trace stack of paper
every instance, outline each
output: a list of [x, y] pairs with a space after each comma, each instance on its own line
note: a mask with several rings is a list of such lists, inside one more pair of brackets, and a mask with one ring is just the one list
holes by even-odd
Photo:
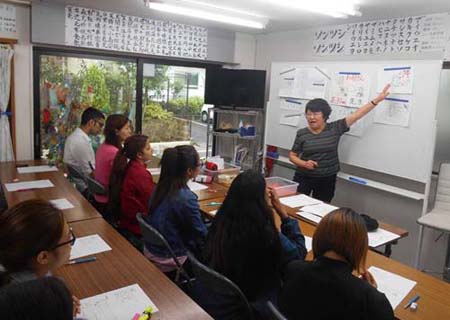
[[301, 195], [297, 195], [281, 198], [280, 197], [280, 202], [283, 204], [292, 208], [294, 208], [313, 205], [320, 204], [323, 202], [303, 194], [299, 194]]
[[41, 166], [34, 166], [22, 167], [18, 167], [17, 170], [19, 174], [32, 173], [49, 172], [54, 171], [58, 171], [57, 167], [53, 166], [43, 165], [39, 165]]
[[383, 245], [392, 241], [401, 237], [399, 235], [380, 228], [378, 228], [378, 229], [372, 232], [368, 232], [368, 234], [369, 246], [373, 248]]
[[197, 191], [208, 189], [208, 187], [202, 184], [189, 180], [187, 184], [188, 188], [192, 191], [194, 192]]
[[416, 284], [416, 282], [384, 270], [373, 266], [368, 269], [374, 277], [377, 283], [379, 291], [385, 294], [387, 298], [391, 304], [391, 305], [394, 310], [413, 288]]
[[88, 236], [85, 237], [77, 238], [73, 247], [71, 251], [70, 260], [76, 259], [82, 257], [98, 253], [112, 250], [110, 246], [97, 234]]
[[6, 182], [5, 187], [8, 192], [19, 191], [23, 190], [23, 191], [31, 189], [35, 189], [52, 187], [54, 186], [51, 182], [51, 181], [47, 179], [45, 180], [39, 180], [20, 182], [11, 183], [7, 183]]
[[306, 212], [304, 212], [300, 211], [300, 212], [295, 213], [302, 217], [306, 219], [316, 223], [318, 224], [322, 218], [323, 217], [319, 216]]
[[305, 246], [307, 250], [308, 251], [312, 250], [312, 238], [307, 236], [305, 236]]
[[49, 202], [57, 208], [61, 210], [69, 209], [74, 208], [73, 204], [68, 200], [65, 198], [62, 198], [58, 199], [50, 200]]
[[319, 204], [307, 206], [301, 208], [301, 211], [304, 212], [310, 213], [318, 216], [323, 217], [325, 216], [332, 211], [333, 211], [339, 208], [325, 203], [321, 203]]
[[158, 311], [157, 307], [155, 305], [140, 287], [137, 283], [130, 286], [125, 287], [87, 298], [81, 300], [81, 312], [78, 317], [91, 320], [115, 320], [132, 319], [136, 313], [140, 314], [151, 305], [154, 313]]

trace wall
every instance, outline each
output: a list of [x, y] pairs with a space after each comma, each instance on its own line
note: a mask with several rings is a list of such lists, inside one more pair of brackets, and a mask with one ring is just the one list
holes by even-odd
[[[33, 129], [33, 121], [32, 116], [33, 112], [32, 93], [32, 47], [30, 43], [30, 8], [26, 7], [16, 6], [17, 38], [18, 42], [14, 47], [15, 52], [14, 56], [15, 102], [15, 106], [16, 112], [15, 117], [16, 139], [16, 158], [19, 160], [33, 159], [33, 139], [32, 135]], [[5, 36], [0, 33], [0, 37]]]
[[256, 49], [256, 36], [251, 34], [240, 33], [236, 33], [235, 39], [234, 56], [233, 62], [239, 63], [238, 69], [255, 69]]
[[[416, 223], [417, 218], [421, 216], [422, 202], [405, 198], [381, 191], [343, 181], [338, 179], [335, 197], [333, 203], [339, 206], [349, 206], [360, 212], [367, 213], [378, 219], [403, 228], [409, 231], [409, 235], [406, 239], [402, 239], [393, 249], [393, 258], [406, 264], [413, 265], [417, 248], [419, 227]], [[256, 60], [255, 68], [268, 70], [267, 86], [269, 85], [271, 62], [300, 61], [352, 61], [356, 58], [348, 56], [338, 57], [317, 57], [312, 55], [313, 29], [298, 30], [257, 35]], [[441, 271], [444, 263], [446, 243], [447, 239], [443, 236], [439, 241], [434, 242], [435, 232], [426, 230], [425, 235], [422, 264], [422, 268], [431, 269]], [[389, 54], [373, 56], [365, 56], [357, 57], [359, 61], [370, 60], [385, 60], [442, 59], [443, 53], [432, 52], [421, 54], [399, 54], [395, 55]], [[439, 145], [436, 150], [445, 150], [449, 152], [448, 143], [450, 136], [448, 132], [448, 125], [438, 124], [447, 130], [440, 130], [438, 140]], [[293, 178], [293, 170], [284, 167], [276, 166], [273, 173], [289, 178]], [[445, 115], [449, 120], [449, 103], [440, 103], [438, 114]], [[402, 181], [403, 187], [413, 189], [418, 188], [414, 182], [409, 186]], [[345, 169], [351, 172], [352, 167]]]

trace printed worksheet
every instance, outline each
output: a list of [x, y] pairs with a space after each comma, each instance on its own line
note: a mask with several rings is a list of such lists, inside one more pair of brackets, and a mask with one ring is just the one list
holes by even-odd
[[76, 239], [75, 243], [71, 249], [70, 260], [103, 252], [113, 250], [97, 233], [93, 235], [87, 236]]
[[292, 208], [294, 208], [312, 205], [319, 204], [323, 202], [321, 201], [316, 199], [308, 196], [304, 194], [299, 194], [301, 195], [297, 195], [280, 198], [280, 202], [283, 204]]
[[389, 96], [376, 107], [375, 111], [374, 122], [381, 123], [389, 125], [396, 126], [408, 127], [409, 125], [411, 111], [411, 107], [410, 98], [406, 96]]
[[391, 86], [389, 90], [391, 94], [413, 94], [413, 83], [414, 77], [413, 68], [410, 66], [400, 66], [398, 67], [386, 67], [378, 71], [377, 91], [381, 92], [385, 85], [390, 84]]
[[17, 170], [19, 174], [32, 173], [49, 172], [54, 171], [58, 171], [57, 167], [55, 166], [42, 165], [38, 166], [32, 166], [22, 167], [18, 167]]

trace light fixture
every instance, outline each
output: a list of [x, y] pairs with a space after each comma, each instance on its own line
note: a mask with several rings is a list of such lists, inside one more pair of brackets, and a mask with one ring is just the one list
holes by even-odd
[[346, 18], [350, 15], [351, 16], [361, 16], [361, 12], [360, 12], [355, 0], [313, 0], [315, 1], [307, 0], [260, 0], [264, 2], [269, 2], [280, 6], [287, 7], [291, 9], [295, 9], [307, 11], [330, 16], [337, 18]]
[[186, 7], [175, 5], [167, 4], [163, 3], [153, 2], [146, 0], [145, 5], [149, 8], [155, 10], [179, 15], [193, 17], [199, 19], [207, 20], [242, 26], [251, 28], [260, 29], [266, 28], [265, 27], [266, 22], [257, 21], [233, 16], [216, 13], [203, 10]]

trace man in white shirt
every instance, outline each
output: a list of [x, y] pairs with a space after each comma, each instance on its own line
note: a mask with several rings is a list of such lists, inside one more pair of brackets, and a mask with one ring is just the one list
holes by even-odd
[[[66, 139], [64, 151], [64, 163], [72, 166], [78, 169], [83, 174], [86, 176], [92, 175], [95, 167], [95, 155], [89, 135], [95, 135], [100, 134], [104, 125], [105, 117], [102, 112], [92, 107], [88, 107], [82, 114], [80, 127], [73, 131], [71, 135]], [[78, 190], [84, 195], [86, 195], [87, 185], [82, 179], [73, 179]]]

